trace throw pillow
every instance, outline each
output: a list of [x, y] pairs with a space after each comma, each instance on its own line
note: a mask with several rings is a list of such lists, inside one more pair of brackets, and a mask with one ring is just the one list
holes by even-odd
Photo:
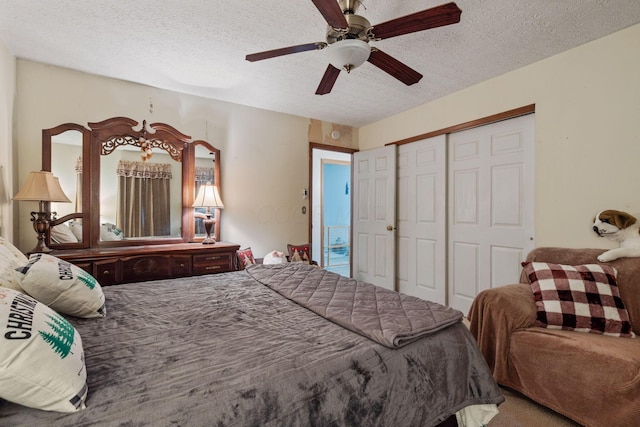
[[52, 241], [56, 243], [77, 243], [78, 240], [69, 227], [65, 224], [60, 224], [55, 226], [50, 229], [50, 236]]
[[537, 308], [537, 325], [548, 328], [570, 330], [623, 337], [635, 337], [629, 320], [629, 316], [620, 296], [616, 280], [617, 271], [612, 266], [597, 264], [581, 265], [573, 266], [539, 262], [522, 262], [524, 271], [530, 282]]
[[20, 285], [25, 292], [44, 304], [59, 312], [73, 316], [87, 318], [106, 316], [105, 298], [100, 285], [93, 276], [73, 264], [48, 254], [34, 253], [30, 257], [27, 265], [16, 270], [23, 275]]
[[82, 230], [82, 222], [79, 220], [71, 220], [68, 225], [74, 235], [79, 242], [83, 241]]
[[118, 228], [115, 224], [109, 223], [103, 223], [100, 228], [100, 239], [103, 241], [114, 241], [123, 240], [124, 236], [122, 230]]
[[3, 287], [15, 290], [21, 292], [25, 292], [20, 285], [22, 276], [14, 269], [16, 268], [0, 256], [0, 287]]
[[0, 398], [22, 405], [49, 411], [74, 412], [85, 407], [84, 402], [87, 395], [86, 374], [82, 344], [80, 336], [73, 326], [59, 314], [27, 295], [5, 288], [0, 288], [0, 361]]
[[252, 251], [250, 247], [237, 251], [237, 258], [238, 270], [244, 270], [247, 266], [252, 265], [256, 263]]
[[15, 268], [27, 262], [27, 257], [19, 250], [12, 244], [8, 241], [1, 237], [0, 238], [0, 258], [3, 258]]
[[292, 262], [303, 262], [309, 264], [311, 263], [310, 244], [304, 244], [296, 245], [288, 244], [287, 246], [289, 254], [289, 260]]
[[282, 264], [288, 262], [285, 256], [284, 252], [276, 251], [278, 250], [273, 250], [264, 256], [263, 261], [263, 265]]

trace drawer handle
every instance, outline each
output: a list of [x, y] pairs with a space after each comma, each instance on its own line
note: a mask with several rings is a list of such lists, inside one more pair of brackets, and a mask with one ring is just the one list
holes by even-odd
[[104, 270], [102, 274], [104, 276], [108, 276], [110, 273], [110, 271], [108, 270]]
[[216, 266], [206, 266], [205, 269], [208, 270], [216, 270], [221, 268], [221, 266], [220, 266], [214, 265]]

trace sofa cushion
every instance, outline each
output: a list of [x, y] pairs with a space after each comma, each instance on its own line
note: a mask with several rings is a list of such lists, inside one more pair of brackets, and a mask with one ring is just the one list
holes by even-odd
[[546, 328], [533, 327], [513, 332], [510, 343], [509, 362], [513, 370], [509, 378], [498, 379], [499, 383], [519, 391], [540, 403], [585, 425], [596, 426], [628, 426], [635, 425], [640, 416], [640, 368], [640, 339], [620, 339], [598, 334], [580, 334], [572, 331], [554, 330]]
[[617, 270], [609, 265], [595, 264], [573, 266], [539, 262], [522, 262], [524, 270], [529, 279], [537, 308], [537, 316], [536, 325], [549, 328], [571, 330], [623, 337], [635, 337], [629, 321], [629, 316], [620, 297], [616, 281]]

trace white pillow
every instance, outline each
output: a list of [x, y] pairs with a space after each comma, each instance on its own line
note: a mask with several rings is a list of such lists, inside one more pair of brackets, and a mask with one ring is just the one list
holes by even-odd
[[14, 266], [4, 260], [0, 260], [0, 287], [3, 287], [15, 290], [20, 292], [24, 292], [20, 285], [22, 277], [22, 275], [16, 271]]
[[82, 225], [81, 221], [77, 220], [70, 220], [68, 226], [73, 234], [79, 242], [83, 241], [82, 230]]
[[274, 250], [265, 255], [263, 259], [263, 264], [265, 265], [276, 264], [282, 264], [287, 262], [286, 256], [285, 256], [284, 252], [279, 252], [281, 251]]
[[80, 336], [73, 326], [59, 314], [27, 295], [5, 288], [0, 288], [0, 335], [2, 342], [0, 349], [0, 398], [22, 405], [50, 411], [73, 412], [83, 409], [87, 393], [86, 372], [82, 343]]
[[8, 241], [1, 237], [0, 238], [0, 263], [3, 258], [11, 265], [15, 268], [27, 262], [28, 258], [24, 254]]
[[112, 241], [123, 240], [124, 235], [122, 231], [113, 224], [111, 223], [103, 223], [100, 228], [100, 239], [103, 241]]
[[73, 233], [71, 229], [65, 224], [60, 224], [51, 228], [50, 232], [51, 238], [55, 243], [77, 243], [78, 239]]
[[24, 291], [42, 303], [61, 313], [84, 318], [101, 317], [106, 316], [105, 298], [100, 285], [95, 278], [85, 271], [70, 263], [51, 255], [40, 253], [34, 253], [30, 257], [27, 265], [16, 270], [23, 275], [20, 285]]

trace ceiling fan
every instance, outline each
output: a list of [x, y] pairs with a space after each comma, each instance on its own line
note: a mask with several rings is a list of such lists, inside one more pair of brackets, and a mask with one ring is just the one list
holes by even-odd
[[319, 96], [330, 93], [342, 69], [348, 72], [367, 61], [409, 86], [416, 83], [424, 76], [418, 72], [377, 48], [369, 45], [369, 41], [375, 41], [456, 23], [460, 21], [461, 10], [452, 2], [394, 19], [372, 26], [367, 19], [355, 13], [362, 0], [311, 0], [322, 15], [328, 24], [326, 42], [316, 42], [282, 48], [246, 55], [246, 60], [252, 62], [305, 51], [327, 49], [329, 64], [316, 91]]

